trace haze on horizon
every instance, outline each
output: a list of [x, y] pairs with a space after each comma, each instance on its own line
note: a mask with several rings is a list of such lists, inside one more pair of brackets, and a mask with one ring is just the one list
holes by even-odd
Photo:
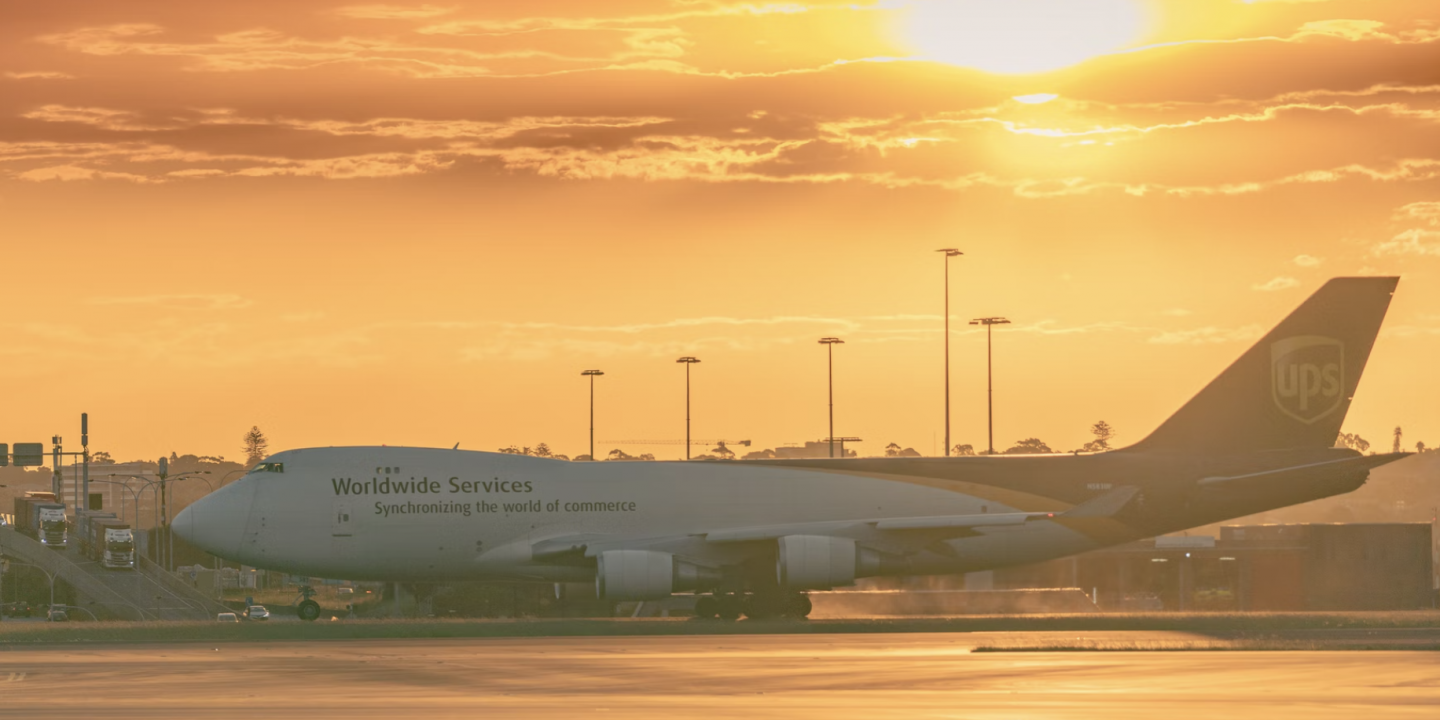
[[[702, 358], [693, 369], [694, 436], [752, 440], [762, 448], [826, 435], [825, 335], [846, 340], [835, 351], [836, 433], [861, 437], [860, 454], [880, 454], [889, 441], [939, 455], [942, 432], [942, 246], [964, 250], [951, 264], [953, 442], [985, 445], [985, 337], [965, 321], [998, 314], [1015, 322], [996, 331], [996, 448], [1036, 436], [1058, 449], [1080, 448], [1095, 420], [1107, 420], [1123, 445], [1140, 439], [1330, 276], [1397, 274], [1403, 278], [1345, 427], [1385, 450], [1397, 424], [1413, 443], [1440, 444], [1440, 281], [1440, 26], [1427, 0], [906, 0], [776, 3], [676, 0], [380, 3], [259, 1], [240, 5], [89, 1], [0, 5], [0, 244], [3, 254], [0, 378], [10, 410], [0, 421], [0, 442], [78, 441], [78, 413], [90, 413], [92, 446], [125, 460], [178, 452], [238, 458], [241, 434], [259, 424], [275, 449], [374, 443], [492, 449], [543, 442], [572, 457], [586, 451], [589, 367], [606, 371], [596, 383], [597, 439], [684, 437], [684, 354]], [[680, 447], [624, 449], [676, 458]]]

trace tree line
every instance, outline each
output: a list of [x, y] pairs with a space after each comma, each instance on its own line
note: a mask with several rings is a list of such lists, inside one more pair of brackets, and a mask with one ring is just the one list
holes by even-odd
[[[1070, 452], [1103, 452], [1113, 449], [1112, 442], [1116, 436], [1116, 432], [1108, 422], [1101, 420], [1091, 426], [1090, 431], [1095, 437], [1081, 447]], [[1005, 450], [995, 453], [1007, 455], [1049, 454], [1057, 453], [1048, 444], [1036, 437], [1030, 437], [1018, 441]], [[885, 447], [886, 457], [920, 457], [922, 454], [912, 448], [903, 448], [898, 444], [892, 442]], [[959, 444], [951, 448], [950, 456], [973, 456], [991, 454], [986, 450], [977, 451], [972, 444]]]

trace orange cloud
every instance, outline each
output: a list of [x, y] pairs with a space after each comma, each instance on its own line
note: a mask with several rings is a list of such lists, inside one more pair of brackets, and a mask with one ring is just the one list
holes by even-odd
[[436, 6], [427, 4], [416, 6], [377, 4], [348, 6], [336, 9], [334, 13], [347, 17], [363, 19], [392, 20], [427, 19], [454, 13], [458, 8], [454, 6]]

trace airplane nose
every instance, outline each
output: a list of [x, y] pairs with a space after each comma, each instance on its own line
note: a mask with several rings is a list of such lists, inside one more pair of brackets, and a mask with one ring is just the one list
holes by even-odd
[[192, 544], [214, 555], [228, 559], [236, 558], [245, 532], [255, 492], [255, 479], [243, 478], [203, 497], [183, 510], [175, 517], [172, 527], [174, 532]]

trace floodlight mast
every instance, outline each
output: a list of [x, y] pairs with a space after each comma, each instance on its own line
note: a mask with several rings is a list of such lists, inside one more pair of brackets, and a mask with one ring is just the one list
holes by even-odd
[[[828, 366], [829, 428], [829, 457], [834, 458], [835, 443], [833, 415], [833, 347], [837, 344], [844, 344], [843, 340], [833, 337], [826, 337], [819, 340], [819, 343], [827, 346]], [[843, 454], [843, 443], [842, 445], [842, 456]]]
[[944, 373], [945, 447], [944, 454], [948, 457], [951, 453], [951, 421], [950, 398], [950, 336], [949, 323], [950, 319], [948, 270], [950, 258], [963, 255], [957, 248], [944, 248], [936, 251], [943, 253], [945, 262], [944, 271]]
[[595, 377], [604, 375], [604, 372], [596, 369], [582, 371], [582, 376], [588, 376], [590, 380], [590, 385], [589, 446], [589, 454], [591, 461], [595, 461], [594, 442], [594, 381]]
[[701, 361], [698, 358], [689, 356], [678, 358], [676, 362], [684, 364], [686, 369], [686, 460], [690, 460], [690, 455], [691, 445], [690, 441], [691, 435], [691, 424], [690, 385], [690, 366]]
[[993, 438], [993, 372], [992, 329], [994, 325], [1011, 324], [1009, 320], [1002, 317], [987, 317], [971, 320], [968, 324], [985, 326], [987, 334], [987, 415], [988, 437], [988, 454], [995, 454]]

